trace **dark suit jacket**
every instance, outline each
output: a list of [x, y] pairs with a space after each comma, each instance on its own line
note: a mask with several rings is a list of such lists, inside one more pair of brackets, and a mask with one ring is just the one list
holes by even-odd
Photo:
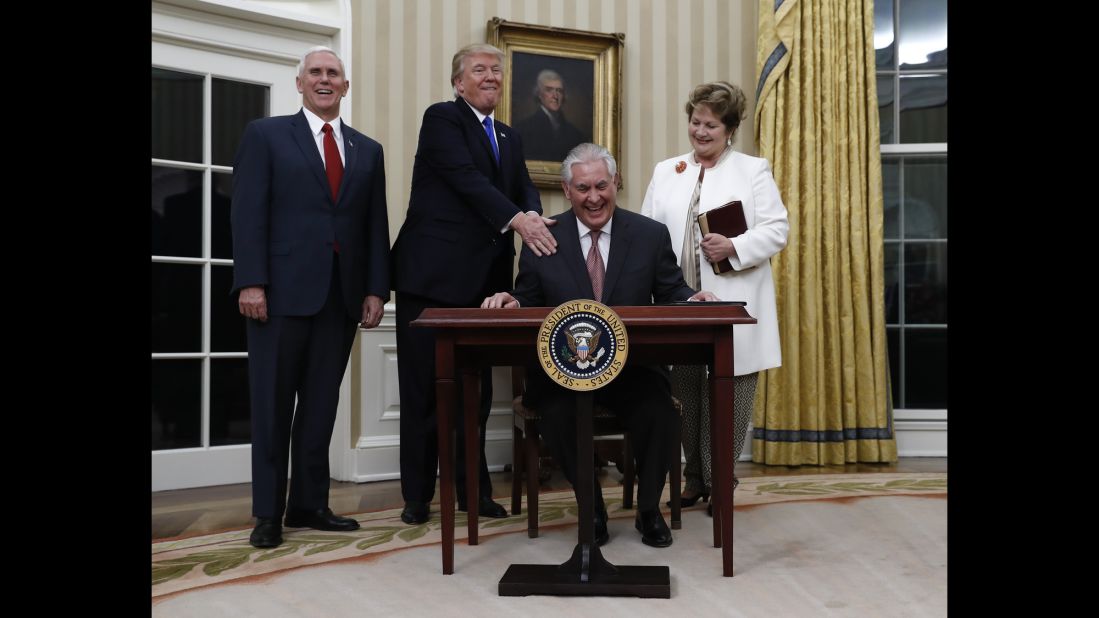
[[[649, 218], [617, 207], [613, 216], [610, 250], [601, 302], [609, 306], [620, 305], [634, 306], [685, 300], [696, 292], [685, 283], [673, 251], [669, 233], [665, 225]], [[525, 245], [521, 251], [518, 277], [512, 294], [523, 307], [547, 306], [554, 307], [564, 302], [581, 298], [593, 299], [593, 291], [581, 247], [575, 215], [570, 211], [552, 217], [559, 223], [549, 228], [558, 242], [556, 254], [538, 257]], [[551, 382], [535, 361], [527, 371], [528, 379], [526, 401], [535, 406], [548, 389], [562, 388]], [[665, 368], [634, 365], [626, 370], [648, 369], [667, 378]]]
[[393, 285], [395, 290], [458, 306], [477, 306], [488, 291], [508, 290], [512, 284], [513, 232], [499, 233], [517, 213], [528, 211], [542, 212], [539, 194], [531, 182], [524, 160], [522, 141], [506, 124], [495, 122], [501, 163], [496, 162], [488, 137], [473, 111], [463, 99], [433, 104], [424, 113], [414, 165], [408, 211], [393, 249], [394, 263]]
[[[646, 305], [684, 300], [696, 293], [685, 282], [673, 252], [667, 227], [649, 218], [617, 207], [613, 216], [610, 252], [604, 280], [603, 297], [599, 301], [607, 305]], [[556, 306], [564, 302], [580, 298], [594, 298], [584, 257], [582, 253], [575, 215], [570, 211], [552, 217], [559, 223], [549, 228], [558, 242], [557, 253], [537, 258], [525, 245], [521, 253], [518, 277], [512, 294], [523, 307], [540, 306]]]
[[323, 163], [303, 111], [293, 115], [258, 119], [247, 126], [234, 161], [232, 205], [231, 209], [234, 267], [233, 294], [247, 286], [265, 285], [269, 315], [306, 316], [318, 313], [327, 298], [335, 241], [339, 243], [340, 278], [347, 312], [354, 321], [360, 320], [366, 294], [389, 298], [389, 240], [382, 145], [343, 123], [342, 130], [345, 166], [337, 201], [333, 201]]
[[526, 155], [528, 159], [534, 160], [562, 162], [570, 150], [580, 143], [587, 141], [579, 129], [567, 121], [562, 113], [558, 116], [561, 122], [559, 129], [555, 132], [547, 114], [540, 107], [536, 112], [516, 124], [515, 130], [520, 133], [526, 145]]

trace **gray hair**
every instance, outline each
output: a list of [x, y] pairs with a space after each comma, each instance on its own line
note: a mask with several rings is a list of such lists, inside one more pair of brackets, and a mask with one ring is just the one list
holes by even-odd
[[552, 80], [560, 81], [562, 84], [562, 88], [564, 88], [564, 80], [561, 75], [551, 69], [543, 69], [537, 76], [537, 78], [533, 88], [533, 94], [535, 101], [540, 101], [540, 90], [543, 84]]
[[576, 164], [593, 162], [599, 160], [605, 162], [609, 175], [613, 179], [617, 172], [617, 165], [614, 158], [607, 149], [599, 145], [591, 143], [581, 143], [575, 147], [568, 153], [561, 166], [561, 175], [566, 185], [571, 185], [572, 173], [572, 166]]
[[[505, 62], [505, 55], [503, 51], [493, 45], [484, 43], [476, 43], [465, 46], [455, 53], [452, 59], [452, 66], [451, 81], [452, 87], [464, 70], [465, 59], [470, 56], [480, 54], [490, 54], [496, 56], [502, 67]], [[457, 89], [454, 87], [454, 94], [457, 95]]]
[[341, 73], [346, 77], [346, 71], [342, 60], [337, 52], [326, 46], [314, 46], [306, 51], [301, 57], [298, 64], [298, 70], [297, 75], [302, 77], [305, 67], [306, 58], [314, 53], [325, 52], [329, 53], [336, 57], [337, 61], [339, 62]]

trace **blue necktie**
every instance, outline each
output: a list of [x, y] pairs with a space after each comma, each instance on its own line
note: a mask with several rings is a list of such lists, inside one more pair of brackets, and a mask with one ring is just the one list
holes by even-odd
[[491, 145], [498, 165], [500, 161], [499, 149], [495, 137], [493, 129], [493, 122], [491, 117], [486, 116], [482, 122]]

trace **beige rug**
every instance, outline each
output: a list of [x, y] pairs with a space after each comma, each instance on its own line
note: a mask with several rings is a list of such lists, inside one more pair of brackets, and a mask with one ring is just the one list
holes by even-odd
[[[526, 515], [480, 522], [481, 545], [471, 547], [460, 541], [455, 548], [455, 575], [441, 575], [438, 512], [426, 525], [408, 526], [399, 521], [399, 509], [354, 515], [363, 527], [352, 533], [329, 533], [305, 529], [284, 532], [284, 546], [259, 551], [246, 543], [251, 528], [152, 543], [152, 594], [154, 615], [359, 615], [381, 611], [447, 616], [482, 610], [549, 616], [565, 611], [641, 614], [649, 608], [693, 608], [705, 615], [871, 615], [946, 615], [946, 474], [876, 473], [859, 475], [816, 475], [744, 478], [735, 495], [735, 578], [720, 577], [720, 550], [712, 548], [711, 521], [700, 507], [683, 511], [684, 529], [672, 532], [676, 543], [664, 550], [644, 547], [632, 525], [633, 510], [623, 511], [614, 491], [604, 491], [610, 516], [611, 542], [602, 549], [605, 557], [615, 564], [668, 565], [672, 576], [672, 607], [667, 600], [602, 598], [498, 597], [496, 585], [510, 563], [563, 563], [576, 543], [575, 504], [571, 492], [551, 492], [540, 495], [541, 536], [536, 540], [525, 537]], [[465, 538], [465, 516], [459, 512], [457, 537]]]

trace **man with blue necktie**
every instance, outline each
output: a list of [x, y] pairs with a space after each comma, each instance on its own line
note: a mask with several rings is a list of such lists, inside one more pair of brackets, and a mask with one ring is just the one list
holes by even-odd
[[[435, 489], [438, 460], [435, 394], [435, 333], [432, 329], [410, 328], [410, 324], [428, 307], [477, 307], [486, 295], [511, 287], [514, 252], [513, 232], [518, 232], [526, 246], [538, 256], [555, 253], [556, 242], [546, 226], [556, 222], [542, 217], [540, 198], [527, 172], [521, 139], [510, 127], [494, 119], [494, 110], [501, 97], [504, 53], [493, 45], [475, 44], [462, 48], [453, 56], [451, 81], [456, 99], [431, 105], [424, 113], [413, 171], [409, 209], [393, 248], [393, 288], [396, 292], [398, 367], [400, 386], [400, 459], [402, 492], [405, 504], [401, 519], [408, 524], [426, 523]], [[490, 371], [482, 373], [480, 417], [479, 515], [497, 518], [507, 517], [506, 509], [491, 499], [492, 489], [484, 454], [485, 431], [492, 395]], [[466, 510], [462, 423], [457, 423], [459, 434], [457, 443], [456, 490], [459, 510]]]

